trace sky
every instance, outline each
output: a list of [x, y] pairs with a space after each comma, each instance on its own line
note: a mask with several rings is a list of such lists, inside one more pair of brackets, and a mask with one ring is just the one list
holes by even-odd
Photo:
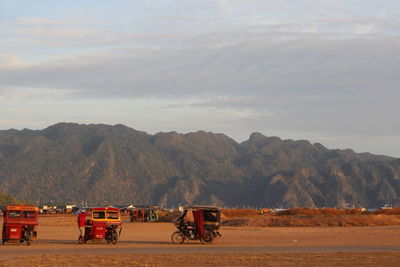
[[259, 132], [267, 136], [278, 136], [284, 139], [307, 140], [321, 143], [329, 148], [350, 148], [358, 152], [368, 152], [400, 157], [400, 55], [400, 1], [344, 0], [329, 1], [311, 0], [105, 0], [65, 1], [43, 0], [0, 0], [0, 129], [42, 129], [59, 122], [122, 124], [151, 134], [173, 131], [185, 133], [201, 130], [225, 134], [239, 142], [247, 140], [252, 132]]

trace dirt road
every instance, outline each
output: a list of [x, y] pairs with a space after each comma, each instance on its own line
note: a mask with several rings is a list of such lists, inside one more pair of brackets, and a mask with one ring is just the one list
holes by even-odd
[[257, 255], [261, 253], [264, 257], [269, 253], [307, 253], [311, 254], [348, 253], [356, 255], [360, 253], [382, 253], [388, 257], [400, 258], [400, 227], [386, 227], [312, 228], [223, 228], [220, 233], [224, 236], [213, 245], [204, 245], [199, 242], [192, 242], [180, 245], [171, 244], [170, 235], [175, 229], [171, 223], [124, 223], [121, 238], [117, 245], [97, 244], [78, 245], [76, 241], [78, 234], [78, 230], [76, 226], [75, 217], [69, 216], [66, 217], [40, 217], [39, 224], [38, 240], [30, 246], [22, 245], [8, 244], [0, 247], [0, 258], [4, 264], [14, 258], [30, 256], [32, 259], [41, 255], [60, 257], [67, 255], [83, 255], [87, 258], [97, 255], [116, 255], [120, 258], [126, 255], [140, 257], [144, 254], [185, 255], [202, 254], [227, 255]]

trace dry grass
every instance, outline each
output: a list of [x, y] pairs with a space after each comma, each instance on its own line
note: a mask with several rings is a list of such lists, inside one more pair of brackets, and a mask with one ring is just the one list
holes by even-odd
[[260, 215], [260, 211], [253, 209], [224, 209], [222, 212], [224, 218], [228, 219], [231, 218], [251, 218], [256, 217]]
[[265, 214], [261, 215], [257, 210], [227, 210], [227, 217], [222, 224], [226, 226], [251, 226], [272, 227], [276, 226], [283, 227], [293, 226], [298, 227], [310, 227], [355, 226], [395, 226], [400, 225], [400, 208], [388, 210], [381, 210], [371, 213], [367, 212], [363, 212], [359, 209], [351, 209], [347, 210], [343, 209], [326, 208], [320, 209], [308, 209], [297, 208], [283, 211], [274, 214]]
[[352, 267], [357, 266], [362, 266], [366, 267], [379, 266], [393, 267], [398, 266], [399, 262], [400, 253], [385, 253], [374, 252], [370, 253], [247, 253], [223, 254], [219, 253], [201, 254], [142, 254], [128, 255], [124, 254], [118, 255], [45, 255], [4, 260], [0, 261], [0, 266], [8, 267], [19, 266], [43, 267], [52, 266], [72, 266], [76, 267], [91, 266], [95, 267], [104, 266], [268, 266], [298, 266], [302, 267], [315, 266], [327, 267], [332, 266]]
[[223, 221], [223, 226], [243, 226], [266, 227], [335, 227], [339, 226], [343, 227], [358, 226], [389, 226], [400, 225], [400, 216], [382, 215], [356, 215], [354, 216], [315, 216], [311, 217], [307, 216], [268, 216], [256, 218], [240, 218]]
[[396, 215], [400, 215], [400, 207], [395, 207], [397, 208], [389, 209], [380, 209], [374, 212], [374, 214], [379, 214]]
[[328, 208], [314, 209], [294, 208], [295, 209], [291, 209], [283, 211], [277, 213], [277, 215], [297, 215], [318, 216], [322, 216], [320, 215], [327, 216], [331, 216], [352, 215], [360, 215], [364, 213], [359, 209], [342, 209]]

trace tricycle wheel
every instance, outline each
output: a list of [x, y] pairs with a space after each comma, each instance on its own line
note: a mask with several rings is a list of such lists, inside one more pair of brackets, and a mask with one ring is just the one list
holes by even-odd
[[171, 239], [172, 243], [177, 244], [182, 244], [184, 242], [185, 238], [183, 234], [179, 231], [177, 231], [172, 234]]
[[201, 239], [202, 243], [212, 243], [214, 240], [214, 234], [212, 232], [208, 231], [206, 231], [204, 235]]
[[117, 232], [115, 231], [113, 231], [112, 236], [112, 243], [115, 245], [117, 243], [118, 235], [117, 237]]
[[3, 245], [7, 242], [6, 241], [5, 239], [2, 239], [2, 243]]
[[31, 245], [33, 237], [33, 233], [31, 232], [29, 232], [26, 240], [27, 245]]

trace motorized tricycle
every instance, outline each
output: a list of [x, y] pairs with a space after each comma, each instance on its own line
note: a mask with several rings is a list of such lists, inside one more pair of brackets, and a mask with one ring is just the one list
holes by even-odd
[[219, 230], [221, 222], [221, 208], [214, 206], [187, 206], [182, 208], [182, 212], [180, 217], [175, 223], [176, 228], [177, 226], [178, 231], [174, 232], [171, 237], [171, 241], [175, 244], [182, 244], [186, 240], [199, 240], [203, 243], [212, 243], [217, 237], [221, 237], [221, 235], [218, 230]]
[[121, 218], [120, 209], [112, 207], [99, 207], [97, 208], [93, 208], [87, 209], [87, 218], [84, 237], [82, 239], [81, 235], [78, 239], [78, 243], [82, 244], [86, 243], [90, 240], [94, 242], [101, 242], [105, 241], [109, 244], [116, 244], [118, 240], [122, 230], [122, 223]]
[[38, 208], [33, 206], [21, 205], [15, 205], [11, 206], [7, 206], [4, 212], [3, 221], [2, 240], [2, 244], [9, 243], [20, 243], [26, 242], [27, 245], [30, 245], [37, 237], [38, 215]]

